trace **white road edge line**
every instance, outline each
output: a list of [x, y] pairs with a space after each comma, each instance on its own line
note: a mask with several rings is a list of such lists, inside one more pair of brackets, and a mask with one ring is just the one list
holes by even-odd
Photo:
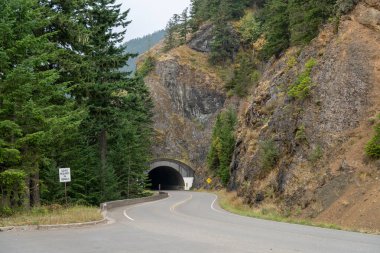
[[217, 202], [218, 196], [214, 194], [215, 198], [213, 202], [211, 204], [211, 209], [217, 212], [225, 214], [230, 214], [223, 211], [219, 210], [214, 207], [216, 200]]
[[123, 213], [126, 218], [132, 221], [134, 221], [134, 219], [129, 216], [128, 215], [126, 212], [126, 211], [125, 209]]
[[165, 198], [160, 200], [148, 202], [136, 205], [131, 206], [131, 207], [126, 209], [123, 211], [123, 215], [128, 219], [132, 221], [136, 221], [134, 219], [129, 216], [128, 215], [126, 211], [129, 210], [133, 209], [134, 208], [146, 205], [159, 202], [166, 200], [172, 197], [170, 194], [168, 194], [168, 198]]
[[170, 211], [173, 212], [174, 212], [177, 207], [191, 200], [193, 196], [192, 194], [189, 195], [191, 196], [186, 199], [182, 201], [177, 203], [170, 207]]

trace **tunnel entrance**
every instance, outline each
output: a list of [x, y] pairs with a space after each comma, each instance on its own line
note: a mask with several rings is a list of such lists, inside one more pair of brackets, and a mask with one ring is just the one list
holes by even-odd
[[148, 177], [151, 184], [150, 188], [153, 190], [159, 190], [159, 185], [161, 190], [183, 190], [185, 185], [184, 180], [182, 176], [178, 171], [173, 168], [166, 166], [161, 166], [155, 168], [148, 173]]

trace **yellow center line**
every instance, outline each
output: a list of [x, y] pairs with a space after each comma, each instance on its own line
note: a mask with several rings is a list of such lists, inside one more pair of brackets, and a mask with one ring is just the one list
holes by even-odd
[[186, 199], [171, 206], [170, 209], [171, 212], [174, 212], [177, 207], [183, 204], [184, 204], [192, 199], [193, 195], [191, 193], [190, 196]]

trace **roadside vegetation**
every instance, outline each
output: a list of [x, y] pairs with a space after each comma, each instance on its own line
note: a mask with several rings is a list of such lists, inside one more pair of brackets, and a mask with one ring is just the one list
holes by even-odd
[[[229, 212], [240, 215], [250, 217], [281, 222], [291, 223], [303, 225], [313, 226], [341, 230], [349, 230], [351, 229], [341, 227], [337, 225], [328, 223], [316, 222], [311, 220], [294, 217], [289, 213], [284, 214], [274, 205], [263, 205], [257, 208], [244, 204], [243, 200], [237, 196], [236, 192], [228, 192], [224, 190], [215, 192], [219, 199], [219, 203], [222, 208]], [[362, 232], [370, 232], [368, 231], [359, 231]]]
[[0, 227], [13, 226], [38, 225], [54, 225], [61, 224], [78, 223], [94, 221], [98, 221], [104, 219], [98, 207], [94, 207], [77, 205], [66, 207], [57, 204], [53, 204], [53, 205], [37, 207], [31, 209], [27, 211], [15, 211], [11, 216], [5, 217], [4, 216], [0, 218]]

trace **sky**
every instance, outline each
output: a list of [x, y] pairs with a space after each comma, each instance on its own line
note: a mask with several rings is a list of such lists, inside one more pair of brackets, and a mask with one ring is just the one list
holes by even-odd
[[169, 19], [175, 14], [180, 14], [184, 9], [190, 5], [190, 0], [117, 0], [116, 2], [122, 4], [121, 9], [124, 10], [130, 9], [128, 20], [132, 20], [132, 22], [127, 28], [127, 32], [125, 36], [125, 41], [135, 38], [141, 37], [145, 35], [150, 34], [161, 29], [164, 29]]

